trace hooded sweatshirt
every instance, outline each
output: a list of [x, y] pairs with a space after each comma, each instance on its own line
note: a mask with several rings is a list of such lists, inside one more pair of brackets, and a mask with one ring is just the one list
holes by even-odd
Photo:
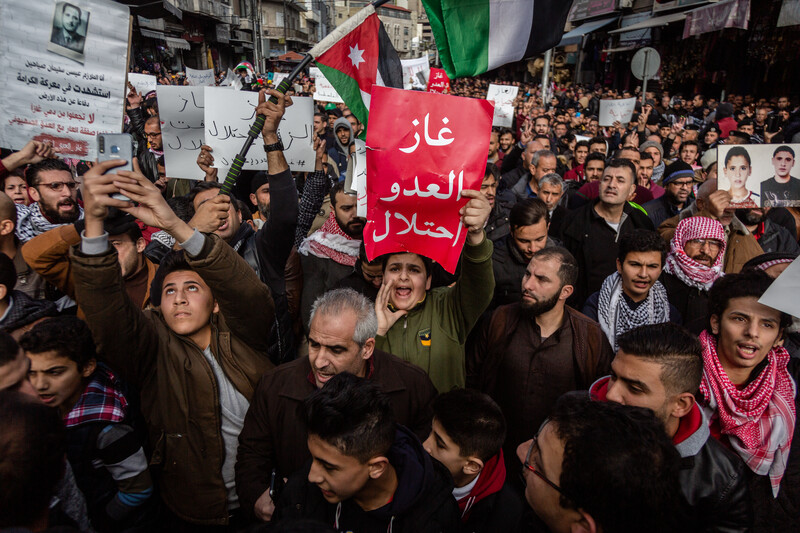
[[397, 475], [398, 485], [390, 502], [374, 511], [364, 511], [353, 499], [337, 503], [327, 503], [318, 487], [308, 481], [310, 462], [301, 470], [291, 476], [278, 503], [276, 522], [287, 519], [300, 518], [316, 519], [335, 528], [338, 532], [379, 533], [445, 533], [458, 531], [460, 514], [452, 494], [452, 481], [448, 472], [440, 463], [433, 461], [423, 448], [418, 438], [409, 429], [398, 425], [395, 440], [387, 456]]
[[[340, 181], [344, 180], [347, 169], [347, 165], [349, 153], [349, 145], [353, 143], [354, 136], [351, 125], [347, 118], [342, 117], [337, 119], [334, 123], [333, 130], [334, 134], [335, 146], [328, 147], [328, 156], [336, 163]], [[350, 133], [350, 140], [347, 146], [343, 144], [336, 133], [340, 128], [346, 128]]]

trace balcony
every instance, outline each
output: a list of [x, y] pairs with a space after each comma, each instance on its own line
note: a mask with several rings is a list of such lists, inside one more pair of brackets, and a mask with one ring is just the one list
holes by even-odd
[[278, 38], [278, 39], [286, 37], [290, 40], [300, 41], [307, 43], [309, 42], [309, 36], [307, 32], [296, 29], [284, 29], [283, 27], [271, 26], [262, 27], [264, 35], [265, 36], [273, 39]]
[[230, 20], [233, 15], [233, 8], [217, 0], [172, 0], [172, 3], [176, 4], [182, 11], [206, 16], [212, 18], [226, 22], [230, 22]]

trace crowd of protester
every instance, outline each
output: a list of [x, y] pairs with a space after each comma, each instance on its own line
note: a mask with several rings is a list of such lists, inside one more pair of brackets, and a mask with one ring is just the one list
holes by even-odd
[[[628, 124], [599, 127], [599, 100], [633, 94], [592, 87], [560, 87], [543, 103], [541, 86], [521, 84], [512, 127], [492, 130], [481, 191], [464, 190], [466, 242], [455, 274], [414, 252], [367, 258], [355, 196], [343, 183], [363, 124], [342, 104], [318, 103], [314, 119], [315, 171], [291, 173], [276, 130], [292, 95], [312, 95], [314, 81], [303, 76], [286, 95], [262, 89], [257, 110], [266, 117], [262, 135], [268, 170], [243, 173], [235, 195], [222, 194], [212, 148], [203, 145], [196, 162], [206, 177], [198, 182], [166, 176], [157, 97], [129, 90], [125, 128], [137, 141], [132, 171], [117, 170], [120, 161], [92, 162], [61, 159], [52, 146], [33, 140], [0, 160], [0, 427], [0, 529], [18, 531], [192, 531], [481, 532], [800, 531], [800, 454], [797, 425], [800, 342], [798, 319], [758, 302], [770, 285], [800, 253], [800, 206], [731, 208], [733, 194], [716, 186], [744, 157], [718, 168], [718, 145], [771, 143], [777, 187], [797, 201], [792, 142], [800, 139], [800, 115], [787, 96], [769, 100], [730, 94], [724, 102], [702, 95], [647, 94]], [[484, 99], [489, 79], [453, 80], [451, 94]], [[243, 89], [259, 90], [263, 81], [246, 65], [235, 72]], [[184, 77], [160, 72], [159, 84], [182, 84]]]

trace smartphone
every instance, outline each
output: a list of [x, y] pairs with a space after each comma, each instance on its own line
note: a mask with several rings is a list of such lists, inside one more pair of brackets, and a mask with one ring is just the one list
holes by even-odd
[[[104, 134], [102, 133], [98, 135], [98, 162], [110, 160], [124, 160], [128, 162], [124, 165], [114, 168], [114, 172], [121, 170], [125, 170], [132, 171], [133, 148], [133, 140], [131, 135], [126, 133], [118, 134]], [[121, 193], [112, 194], [112, 198], [126, 201], [131, 200]]]

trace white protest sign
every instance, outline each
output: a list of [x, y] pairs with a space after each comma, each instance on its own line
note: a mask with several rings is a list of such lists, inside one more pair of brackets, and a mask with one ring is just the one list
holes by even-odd
[[623, 124], [629, 123], [632, 117], [636, 103], [636, 98], [630, 98], [626, 99], [606, 99], [600, 101], [599, 114], [599, 126], [611, 126], [616, 122]]
[[272, 78], [273, 86], [277, 87], [282, 80], [288, 77], [289, 73], [282, 73], [274, 72], [272, 76], [274, 76]]
[[195, 164], [204, 140], [204, 87], [196, 87], [160, 85], [157, 89], [166, 174], [168, 177], [198, 180], [204, 179], [204, 172]]
[[[227, 171], [239, 151], [255, 118], [255, 111], [258, 101], [258, 93], [246, 91], [231, 92], [225, 88], [213, 87], [204, 87], [204, 103], [205, 143], [212, 148], [215, 161], [214, 167]], [[278, 131], [284, 146], [284, 155], [291, 171], [313, 171], [316, 158], [312, 143], [313, 139], [313, 100], [309, 97], [292, 97], [293, 105], [287, 108]], [[257, 140], [249, 152], [243, 169], [251, 170], [267, 170], [267, 157]]]
[[128, 73], [128, 82], [132, 84], [138, 93], [143, 96], [152, 91], [156, 90], [157, 86], [157, 80], [156, 76], [136, 73]]
[[589, 141], [592, 137], [588, 136], [578, 135], [576, 133], [575, 138], [577, 142], [585, 141]]
[[511, 127], [514, 116], [514, 108], [513, 103], [517, 96], [519, 90], [518, 86], [489, 84], [486, 100], [495, 102], [494, 113], [492, 126]]
[[355, 151], [353, 154], [353, 169], [352, 188], [356, 191], [357, 203], [357, 216], [366, 218], [367, 214], [367, 190], [366, 186], [367, 178], [367, 164], [366, 155], [367, 151], [365, 141], [358, 139], [354, 139]]
[[122, 131], [127, 64], [127, 40], [130, 16], [128, 7], [110, 0], [84, 0], [74, 3], [80, 6], [79, 21], [73, 30], [62, 27], [62, 11], [71, 4], [53, 1], [3, 0], [0, 4], [0, 92], [3, 96], [0, 112], [0, 146], [20, 150], [31, 138], [52, 142], [60, 156], [90, 160], [97, 157], [96, 136], [100, 133], [118, 133]]
[[216, 86], [216, 80], [214, 74], [213, 69], [199, 70], [186, 67], [185, 70], [188, 84], [194, 86]]
[[773, 308], [786, 313], [796, 318], [800, 318], [800, 300], [797, 296], [800, 292], [800, 259], [795, 259], [775, 280], [760, 298], [759, 303]]
[[407, 90], [417, 89], [420, 90], [426, 90], [430, 74], [430, 66], [427, 53], [422, 57], [414, 59], [405, 59], [401, 60], [403, 76], [403, 88]]
[[311, 67], [309, 70], [309, 76], [315, 79], [315, 92], [313, 96], [314, 100], [338, 103], [344, 103], [342, 99], [331, 84], [317, 67]]

